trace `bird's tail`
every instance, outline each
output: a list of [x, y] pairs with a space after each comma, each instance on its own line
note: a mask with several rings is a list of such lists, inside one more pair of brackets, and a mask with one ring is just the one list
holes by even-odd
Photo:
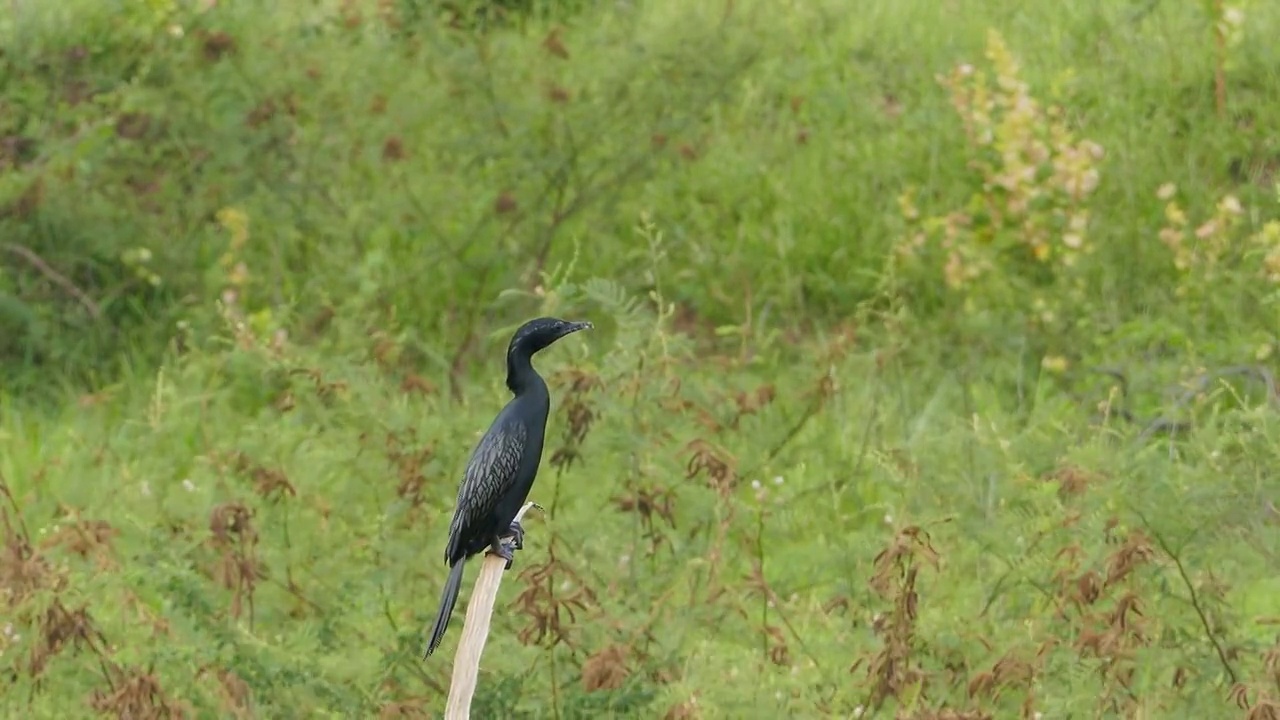
[[452, 567], [444, 588], [441, 602], [428, 645], [423, 657], [424, 660], [436, 650], [442, 640], [458, 597], [463, 575], [463, 571], [466, 557], [461, 557]]

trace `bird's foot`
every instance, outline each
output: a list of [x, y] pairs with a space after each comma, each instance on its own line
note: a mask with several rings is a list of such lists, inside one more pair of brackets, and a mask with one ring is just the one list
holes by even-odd
[[500, 538], [495, 538], [487, 554], [495, 555], [506, 561], [504, 570], [509, 570], [512, 566], [514, 558], [513, 550], [517, 548], [513, 544], [509, 544]]
[[519, 521], [513, 521], [508, 531], [511, 542], [511, 547], [515, 550], [522, 550], [525, 531], [523, 527]]

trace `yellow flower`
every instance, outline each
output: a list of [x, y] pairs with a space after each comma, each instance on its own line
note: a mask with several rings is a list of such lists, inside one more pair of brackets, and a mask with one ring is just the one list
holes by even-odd
[[1042, 358], [1041, 365], [1043, 369], [1049, 372], [1060, 374], [1066, 371], [1069, 366], [1069, 362], [1065, 357], [1057, 355], [1047, 355]]
[[237, 250], [244, 246], [249, 236], [249, 217], [239, 209], [227, 207], [220, 210], [216, 213], [216, 219], [223, 228], [232, 234], [231, 245], [232, 250]]

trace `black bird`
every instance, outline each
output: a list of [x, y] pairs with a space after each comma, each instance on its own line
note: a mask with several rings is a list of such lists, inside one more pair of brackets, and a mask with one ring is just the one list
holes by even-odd
[[501, 542], [500, 537], [514, 535], [513, 547], [522, 548], [523, 528], [513, 520], [526, 500], [539, 468], [550, 405], [549, 389], [532, 365], [532, 356], [566, 335], [594, 326], [589, 322], [573, 322], [545, 317], [528, 321], [514, 332], [507, 351], [507, 386], [514, 396], [498, 414], [472, 453], [459, 489], [444, 556], [451, 568], [424, 660], [435, 651], [442, 639], [458, 596], [466, 560], [488, 548], [507, 561], [508, 569], [513, 559], [512, 551]]

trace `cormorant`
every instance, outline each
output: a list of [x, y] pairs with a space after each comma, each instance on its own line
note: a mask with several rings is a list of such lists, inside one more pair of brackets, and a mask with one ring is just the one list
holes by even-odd
[[514, 535], [513, 548], [522, 548], [523, 528], [513, 520], [526, 500], [539, 468], [550, 405], [549, 389], [532, 365], [532, 356], [566, 335], [594, 326], [589, 322], [571, 322], [555, 318], [542, 317], [527, 322], [514, 332], [507, 351], [507, 386], [513, 395], [476, 446], [464, 472], [444, 554], [446, 562], [451, 568], [424, 659], [434, 652], [442, 639], [458, 596], [466, 560], [488, 548], [507, 561], [508, 569], [513, 559], [512, 551], [501, 542], [500, 537]]

